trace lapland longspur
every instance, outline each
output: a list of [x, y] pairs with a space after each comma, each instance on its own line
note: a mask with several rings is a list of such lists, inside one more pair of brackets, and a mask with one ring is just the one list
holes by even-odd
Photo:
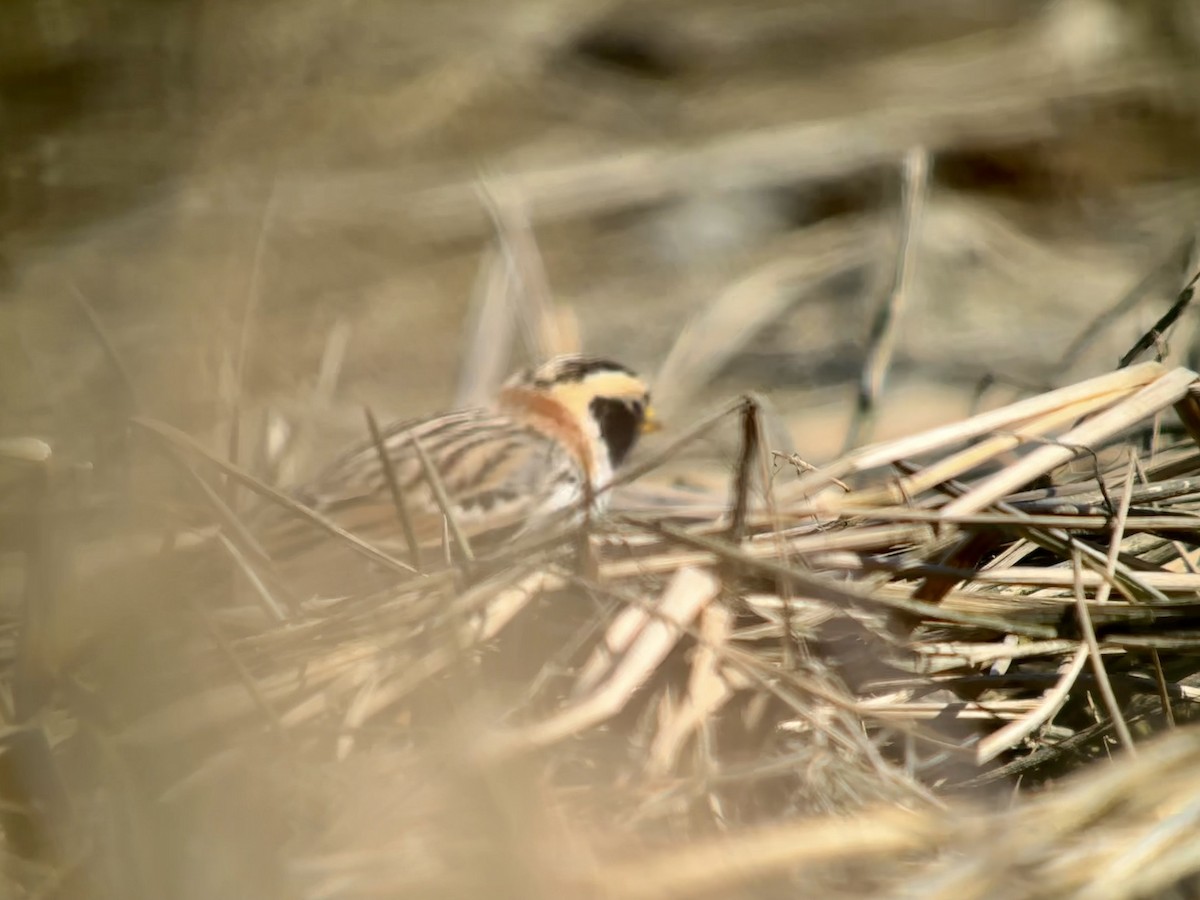
[[[415, 445], [425, 452], [443, 487], [456, 522], [471, 541], [487, 542], [533, 530], [571, 509], [582, 510], [590, 495], [597, 510], [607, 504], [608, 492], [603, 490], [644, 432], [655, 427], [648, 386], [633, 371], [611, 360], [563, 355], [513, 377], [504, 385], [491, 409], [466, 409], [395, 424], [382, 431], [383, 443], [419, 544], [434, 547], [443, 539], [446, 518]], [[406, 540], [376, 444], [369, 440], [341, 455], [300, 492], [300, 499], [342, 527], [388, 552], [405, 555]]]

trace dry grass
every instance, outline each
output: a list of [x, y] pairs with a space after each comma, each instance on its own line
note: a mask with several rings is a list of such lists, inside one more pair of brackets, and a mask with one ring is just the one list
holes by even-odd
[[[1197, 741], [1193, 704], [1200, 696], [1200, 391], [1192, 355], [1191, 256], [1196, 192], [1191, 5], [1173, 7], [1174, 46], [1149, 8], [1105, 2], [956, 4], [925, 0], [895, 20], [837, 4], [669, 4], [643, 14], [621, 4], [457, 5], [443, 16], [358, 0], [342, 33], [314, 6], [205, 4], [198, 27], [216, 36], [243, 29], [271, 40], [198, 44], [193, 77], [206, 88], [172, 196], [45, 247], [47, 220], [21, 224], [4, 246], [22, 261], [0, 320], [0, 349], [26, 363], [6, 369], [0, 465], [0, 886], [16, 898], [353, 897], [1188, 896], [1196, 890]], [[432, 378], [463, 347], [457, 398], [480, 399], [506, 370], [518, 338], [530, 356], [576, 346], [661, 362], [654, 392], [672, 428], [644, 448], [589, 533], [558, 532], [419, 572], [301, 507], [288, 494], [337, 429], [363, 434], [362, 405], [388, 415], [432, 408]], [[282, 504], [310, 526], [321, 550], [290, 570], [255, 530], [255, 507]], [[328, 34], [373, 41], [377, 54], [327, 51]], [[121, 194], [116, 162], [90, 189]], [[796, 53], [840, 46], [836, 65]], [[313, 87], [315, 59], [342, 76]], [[376, 72], [386, 49], [410, 68]]]
[[[1147, 361], [919, 434], [854, 451], [820, 468], [796, 467], [765, 440], [767, 412], [749, 398], [716, 417], [740, 419], [741, 451], [725, 487], [685, 491], [644, 476], [582, 544], [568, 532], [419, 574], [337, 529], [169, 426], [139, 418], [133, 428], [169, 459], [218, 527], [226, 561], [192, 546], [123, 569], [154, 577], [123, 598], [126, 614], [64, 638], [62, 558], [70, 480], [35, 441], [4, 445], [39, 511], [25, 533], [26, 606], [9, 631], [15, 650], [3, 782], [10, 882], [20, 891], [97, 897], [204, 896], [246, 890], [278, 896], [758, 896], [773, 889], [848, 896], [871, 892], [998, 896], [1156, 893], [1195, 874], [1196, 737], [1187, 725], [1197, 696], [1200, 375]], [[350, 552], [336, 565], [347, 591], [321, 595], [278, 570], [237, 510], [241, 504], [226, 477], [290, 508]], [[117, 567], [97, 577], [82, 597], [114, 614], [127, 587]], [[391, 571], [386, 588], [355, 592], [354, 565]], [[678, 441], [643, 460], [644, 470], [678, 454]]]

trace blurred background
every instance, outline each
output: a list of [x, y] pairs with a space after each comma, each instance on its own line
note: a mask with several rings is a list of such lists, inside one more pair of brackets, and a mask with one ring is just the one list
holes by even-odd
[[[914, 431], [1111, 368], [1168, 307], [1192, 270], [1200, 199], [1200, 0], [436, 0], [5, 0], [0, 8], [0, 438], [38, 436], [100, 487], [88, 539], [121, 537], [102, 499], [152, 477], [129, 463], [124, 422], [135, 411], [178, 426], [224, 456], [236, 414], [248, 434], [270, 409], [299, 421], [312, 449], [289, 475], [298, 479], [329, 447], [361, 434], [364, 403], [384, 419], [430, 412], [451, 403], [495, 232], [480, 189], [521, 202], [556, 300], [573, 311], [582, 346], [654, 375], [675, 427], [740, 391], [766, 395], [802, 457], [820, 464], [852, 444]], [[151, 847], [159, 826], [194, 897], [252, 895], [263, 870], [219, 867], [287, 845], [292, 802], [327, 824], [330, 854], [397, 811], [375, 789], [386, 778], [412, 803], [408, 816], [444, 804], [418, 768], [327, 772], [313, 795], [263, 801], [280, 769], [252, 749], [240, 788], [194, 808], [195, 822], [162, 822], [130, 805], [106, 839]], [[5, 659], [17, 656], [12, 628], [29, 572], [0, 553]], [[852, 425], [859, 385], [873, 351], [887, 373], [872, 421]], [[162, 661], [128, 632], [129, 683], [155, 682]], [[1195, 317], [1186, 316], [1157, 350], [1193, 367]], [[0, 536], [21, 533], [19, 488], [0, 509]], [[234, 834], [196, 849], [189, 829], [202, 820], [208, 835]]]
[[[363, 402], [385, 417], [428, 411], [450, 402], [462, 352], [464, 321], [492, 229], [477, 190], [481, 178], [514, 190], [526, 206], [555, 297], [576, 312], [584, 346], [654, 374], [689, 320], [737, 290], [742, 331], [720, 325], [686, 353], [710, 359], [679, 391], [699, 402], [749, 388], [767, 393], [790, 422], [798, 451], [817, 462], [842, 449], [873, 320], [891, 291], [902, 224], [903, 157], [915, 147], [929, 154], [922, 215], [912, 235], [910, 286], [894, 328], [895, 351], [875, 437], [918, 428], [966, 412], [981, 378], [1030, 390], [1111, 367], [1181, 285], [1200, 197], [1196, 77], [1200, 5], [1189, 0], [903, 0], [899, 2], [576, 2], [569, 0], [308, 3], [303, 0], [9, 0], [0, 14], [0, 323], [4, 432], [40, 434], [88, 459], [124, 397], [110, 358], [117, 354], [145, 410], [203, 436], [223, 423], [230, 381], [240, 383], [242, 409], [310, 403], [334, 334], [337, 378], [315, 433], [337, 440], [360, 431]], [[1076, 354], [1070, 342], [1145, 279], [1137, 300]]]

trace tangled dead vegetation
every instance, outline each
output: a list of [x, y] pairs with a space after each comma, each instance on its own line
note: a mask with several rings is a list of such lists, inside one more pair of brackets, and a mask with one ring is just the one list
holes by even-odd
[[[250, 884], [273, 896], [760, 896], [767, 888], [844, 896], [881, 892], [989, 896], [1148, 895], [1192, 879], [1198, 744], [1191, 721], [1197, 696], [1200, 375], [1146, 361], [905, 438], [864, 447], [816, 469], [770, 446], [769, 412], [750, 397], [723, 409], [645, 456], [608, 517], [471, 560], [416, 569], [349, 536], [168, 425], [140, 418], [131, 426], [210, 510], [220, 544], [169, 548], [134, 569], [155, 574], [126, 613], [65, 640], [53, 617], [61, 612], [62, 475], [36, 440], [3, 446], [44, 512], [25, 537], [30, 604], [8, 630], [16, 657], [7, 685], [15, 723], [5, 732], [5, 830], [11, 883], [67, 896], [213, 896]], [[327, 596], [280, 578], [238, 513], [240, 489], [288, 505], [341, 549], [348, 586], [355, 566], [391, 571], [386, 589]], [[741, 439], [731, 479], [716, 488], [647, 474], [709, 429], [732, 423]], [[85, 593], [92, 602], [125, 583], [111, 569]]]
[[[1155, 324], [1145, 310], [1195, 251], [1195, 6], [1101, 1], [877, 4], [669, 3], [645, 19], [638, 4], [466, 4], [442, 21], [431, 4], [350, 2], [333, 29], [325, 3], [202, 4], [209, 45], [163, 44], [165, 62], [200, 86], [182, 110], [172, 84], [140, 117], [107, 114], [47, 142], [28, 108], [4, 180], [14, 198], [4, 249], [19, 303], [0, 304], [0, 356], [30, 360], [5, 372], [0, 460], [0, 881], [6, 896], [75, 898], [350, 897], [1191, 896], [1196, 892], [1200, 668], [1200, 388], [1192, 355], [1168, 362], [1194, 342], [1193, 281]], [[531, 358], [578, 347], [581, 335], [664, 361], [654, 392], [673, 429], [634, 462], [607, 516], [472, 560], [415, 566], [338, 529], [291, 499], [318, 433], [358, 397], [389, 398], [466, 347], [456, 403], [487, 397], [519, 338]], [[318, 536], [336, 591], [281, 571], [247, 513], [263, 503], [283, 506]], [[929, 411], [895, 388], [914, 373], [979, 408]], [[821, 391], [859, 377], [852, 427], [820, 417]], [[694, 414], [731, 385], [767, 384], [788, 415], [752, 395]], [[288, 422], [256, 415], [285, 394], [306, 410]], [[144, 96], [146, 79], [136, 63], [108, 89]], [[155, 157], [165, 111], [180, 131], [167, 159]], [[169, 199], [147, 173], [183, 167]], [[554, 305], [542, 258], [580, 319]], [[65, 219], [80, 231], [51, 251], [46, 234]], [[818, 466], [798, 456], [789, 437], [807, 432]], [[869, 303], [875, 306], [866, 350], [854, 342]], [[105, 133], [122, 149], [90, 168]], [[100, 2], [55, 7], [102, 18]], [[470, 328], [456, 330], [471, 278]], [[398, 352], [397, 323], [421, 335]], [[1129, 333], [1146, 333], [1109, 372]], [[479, 186], [479, 159], [502, 161]]]

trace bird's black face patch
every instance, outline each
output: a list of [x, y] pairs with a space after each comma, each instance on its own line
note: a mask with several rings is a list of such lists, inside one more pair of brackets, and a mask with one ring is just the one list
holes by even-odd
[[552, 374], [541, 373], [541, 377], [536, 377], [535, 386], [545, 388], [557, 383], [578, 382], [593, 374], [608, 372], [622, 373], [636, 378], [635, 373], [623, 365], [609, 360], [586, 357], [568, 357], [557, 360], [553, 366], [545, 367], [552, 370]]
[[610, 462], [614, 469], [620, 466], [637, 441], [645, 419], [645, 403], [635, 399], [618, 399], [602, 397], [596, 397], [590, 401], [589, 409], [599, 427], [601, 437], [608, 450]]

